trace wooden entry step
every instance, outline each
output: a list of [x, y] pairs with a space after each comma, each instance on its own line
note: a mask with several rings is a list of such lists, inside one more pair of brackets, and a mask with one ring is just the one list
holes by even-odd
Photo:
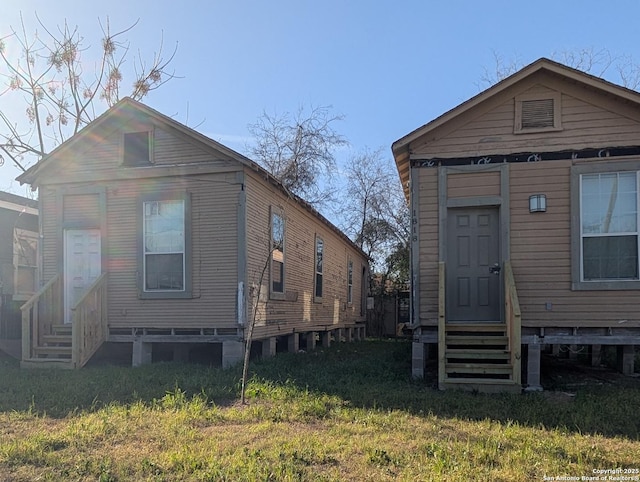
[[503, 335], [496, 336], [492, 335], [481, 334], [477, 335], [447, 335], [445, 339], [447, 346], [472, 345], [497, 346], [506, 346], [508, 343], [508, 337]]
[[475, 375], [479, 374], [486, 375], [510, 375], [512, 371], [512, 367], [511, 364], [481, 363], [446, 363], [446, 372], [449, 376], [457, 374], [469, 375], [471, 374]]
[[484, 392], [515, 391], [520, 390], [520, 386], [514, 382], [514, 369], [509, 348], [509, 338], [506, 323], [492, 322], [455, 322], [445, 323], [443, 340], [444, 344], [439, 363], [442, 377], [439, 384], [441, 389], [451, 389], [475, 390]]
[[72, 324], [70, 323], [66, 323], [64, 324], [56, 324], [52, 325], [52, 330], [53, 334], [60, 335], [67, 335], [71, 336], [72, 332]]
[[478, 360], [482, 359], [485, 360], [489, 359], [494, 360], [506, 360], [510, 359], [510, 352], [505, 349], [446, 349], [446, 355], [447, 359], [467, 359]]
[[70, 335], [64, 335], [57, 334], [53, 335], [46, 335], [42, 336], [42, 342], [47, 346], [71, 346], [72, 342], [72, 339]]
[[449, 332], [506, 332], [506, 326], [504, 323], [496, 322], [475, 322], [471, 323], [467, 322], [463, 323], [451, 322], [446, 324], [446, 331]]
[[33, 348], [34, 355], [39, 358], [46, 357], [44, 358], [49, 358], [70, 359], [72, 352], [71, 346], [39, 346]]
[[51, 324], [51, 333], [41, 335], [39, 345], [32, 348], [32, 357], [27, 360], [23, 360], [22, 366], [32, 368], [36, 367], [43, 368], [57, 367], [72, 368], [72, 324]]

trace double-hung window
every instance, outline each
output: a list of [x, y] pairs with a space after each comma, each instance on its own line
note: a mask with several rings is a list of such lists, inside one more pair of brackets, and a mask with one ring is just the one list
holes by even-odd
[[578, 284], [575, 280], [576, 274], [574, 270], [574, 289], [627, 289], [640, 287], [639, 242], [639, 171], [621, 171], [589, 172], [579, 173], [579, 226], [578, 230], [579, 244], [579, 257], [578, 261], [579, 275]]
[[14, 300], [26, 300], [34, 294], [36, 290], [37, 251], [38, 241], [38, 234], [34, 232], [18, 228], [15, 228], [13, 241], [14, 275]]
[[184, 297], [190, 296], [189, 267], [188, 250], [189, 242], [187, 217], [188, 209], [188, 199], [185, 195], [171, 199], [158, 199], [142, 200], [142, 217], [141, 288], [141, 296], [151, 298]]
[[270, 293], [272, 299], [284, 299], [285, 295], [285, 222], [284, 213], [278, 208], [272, 207], [271, 212], [271, 264], [270, 268], [271, 276], [271, 289]]
[[318, 302], [322, 298], [323, 294], [323, 264], [324, 258], [324, 242], [322, 238], [316, 235], [315, 250], [315, 298]]
[[347, 303], [352, 305], [353, 299], [353, 261], [350, 259], [348, 259], [347, 268]]

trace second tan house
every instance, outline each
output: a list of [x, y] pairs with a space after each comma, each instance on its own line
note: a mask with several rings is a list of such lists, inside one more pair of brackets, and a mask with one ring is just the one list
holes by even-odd
[[542, 58], [393, 143], [392, 150], [412, 210], [412, 278], [413, 374], [423, 376], [428, 346], [438, 345], [438, 383], [441, 389], [452, 388], [519, 391], [522, 387], [540, 389], [540, 348], [590, 354], [593, 363], [599, 363], [602, 345], [616, 345], [620, 369], [626, 374], [634, 371], [634, 346], [640, 345], [640, 269], [639, 265], [640, 221], [640, 93]]
[[135, 366], [157, 359], [182, 359], [209, 356], [225, 367], [240, 361], [249, 324], [255, 319], [254, 348], [269, 356], [280, 350], [313, 349], [317, 339], [327, 346], [332, 340], [363, 338], [369, 269], [367, 256], [331, 223], [301, 199], [287, 192], [277, 180], [249, 159], [158, 112], [132, 99], [125, 98], [19, 177], [19, 181], [38, 189], [41, 221], [41, 290], [22, 306], [22, 366], [82, 366], [97, 352], [128, 352]]

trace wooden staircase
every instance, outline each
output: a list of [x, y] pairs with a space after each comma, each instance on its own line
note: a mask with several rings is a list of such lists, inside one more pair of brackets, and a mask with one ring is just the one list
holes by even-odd
[[506, 392], [521, 393], [521, 315], [510, 261], [505, 261], [504, 266], [504, 322], [447, 322], [445, 310], [445, 266], [442, 261], [439, 266], [438, 333], [438, 385], [439, 389], [459, 389], [486, 392]]
[[31, 368], [79, 368], [85, 365], [92, 356], [107, 338], [107, 274], [103, 273], [92, 285], [72, 309], [72, 322], [63, 324], [59, 320], [63, 320], [63, 288], [61, 276], [56, 276], [28, 301], [22, 307], [22, 357], [21, 366]]
[[520, 391], [520, 386], [514, 383], [514, 367], [512, 363], [506, 323], [487, 323], [477, 322], [475, 323], [449, 323], [445, 324], [444, 376], [440, 384], [442, 389], [451, 388], [485, 391]]
[[42, 335], [42, 344], [33, 348], [33, 358], [36, 360], [57, 361], [64, 362], [70, 362], [72, 357], [72, 328], [71, 324], [55, 324], [51, 326], [52, 333], [47, 335]]

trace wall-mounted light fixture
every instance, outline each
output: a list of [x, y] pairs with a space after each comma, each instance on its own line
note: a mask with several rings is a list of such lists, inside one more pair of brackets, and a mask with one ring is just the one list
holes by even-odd
[[529, 209], [530, 213], [539, 212], [546, 212], [546, 194], [536, 194], [529, 197]]

